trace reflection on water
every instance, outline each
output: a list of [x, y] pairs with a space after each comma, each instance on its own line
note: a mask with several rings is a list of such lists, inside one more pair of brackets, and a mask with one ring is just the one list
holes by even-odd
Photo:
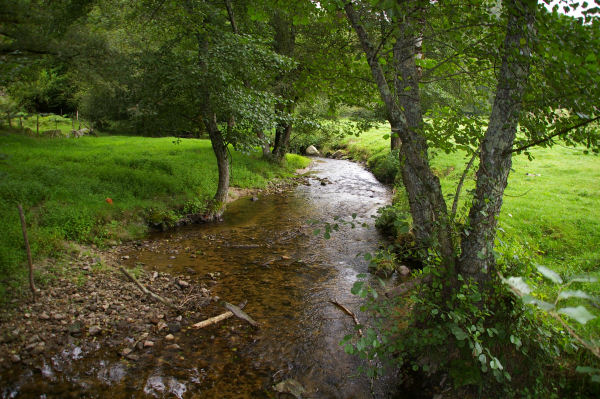
[[[363, 221], [372, 224], [371, 216], [390, 199], [390, 192], [358, 165], [347, 161], [318, 160], [313, 167], [315, 175], [332, 183], [323, 185], [318, 179], [311, 179], [311, 185], [300, 186], [288, 194], [263, 196], [257, 201], [242, 199], [229, 205], [223, 223], [196, 226], [153, 236], [154, 244], [129, 255], [129, 267], [141, 261], [151, 270], [185, 273], [200, 282], [216, 281], [211, 291], [230, 303], [249, 302], [244, 310], [262, 325], [257, 331], [235, 318], [204, 329], [183, 331], [178, 338], [179, 352], [157, 347], [153, 357], [140, 359], [136, 364], [123, 366], [115, 354], [104, 353], [100, 358], [79, 360], [70, 377], [58, 379], [54, 370], [47, 384], [64, 385], [65, 392], [76, 390], [91, 396], [126, 397], [148, 397], [257, 398], [274, 397], [273, 384], [292, 378], [304, 386], [307, 398], [371, 398], [369, 382], [363, 377], [353, 377], [359, 364], [355, 358], [345, 354], [338, 342], [353, 329], [353, 320], [327, 301], [334, 297], [361, 316], [357, 299], [349, 293], [358, 273], [366, 272], [367, 264], [359, 254], [376, 250], [379, 238], [374, 228], [359, 226]], [[356, 228], [343, 227], [328, 240], [312, 234], [309, 218], [332, 222], [335, 215], [349, 220], [354, 212], [358, 215]], [[386, 395], [383, 382], [374, 388], [377, 397]], [[67, 355], [75, 359], [75, 351]]]

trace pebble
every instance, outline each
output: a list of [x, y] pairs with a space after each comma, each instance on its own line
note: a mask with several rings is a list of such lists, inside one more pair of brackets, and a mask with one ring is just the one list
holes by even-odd
[[174, 333], [181, 331], [181, 324], [178, 322], [170, 322], [172, 323], [168, 323], [168, 326], [169, 332]]
[[46, 312], [42, 312], [39, 316], [40, 319], [43, 320], [49, 320], [50, 318], [50, 317]]
[[181, 280], [180, 280], [176, 283], [182, 288], [186, 288], [190, 286], [190, 285], [187, 281]]
[[17, 363], [21, 362], [21, 357], [17, 354], [12, 354], [10, 357], [10, 358], [13, 363]]
[[175, 338], [173, 334], [169, 334], [165, 336], [165, 340], [169, 341], [173, 341]]
[[89, 328], [88, 333], [90, 336], [94, 336], [99, 335], [102, 331], [102, 330], [99, 326], [95, 325]]
[[164, 329], [168, 328], [168, 327], [167, 323], [162, 320], [157, 324], [157, 330], [160, 331]]
[[129, 348], [124, 348], [121, 352], [121, 354], [122, 356], [126, 356], [132, 353], [133, 351], [133, 349]]
[[45, 350], [45, 342], [42, 341], [42, 342], [37, 343], [31, 352], [35, 355], [43, 353]]
[[128, 255], [122, 256], [121, 260], [122, 259], [123, 260], [128, 260], [130, 257]]
[[177, 344], [170, 344], [165, 347], [165, 349], [172, 350], [179, 350], [182, 348]]
[[154, 346], [154, 342], [150, 340], [148, 340], [144, 341], [144, 345], [143, 343], [144, 348], [152, 347]]
[[398, 269], [398, 272], [403, 276], [407, 276], [411, 273], [410, 269], [406, 266], [404, 265], [400, 265]]

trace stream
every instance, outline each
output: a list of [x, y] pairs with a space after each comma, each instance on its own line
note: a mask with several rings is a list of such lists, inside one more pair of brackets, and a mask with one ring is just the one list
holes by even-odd
[[[348, 161], [316, 158], [311, 169], [310, 184], [300, 185], [284, 195], [260, 195], [258, 199], [244, 198], [229, 204], [222, 223], [191, 226], [151, 236], [152, 245], [139, 248], [127, 254], [126, 266], [131, 267], [141, 263], [149, 270], [190, 275], [194, 279], [215, 280], [210, 292], [231, 303], [248, 302], [244, 310], [262, 326], [255, 331], [236, 318], [202, 329], [183, 331], [178, 341], [181, 351], [175, 353], [159, 348], [151, 359], [142, 359], [132, 368], [125, 367], [113, 353], [80, 360], [79, 375], [71, 377], [89, 388], [83, 390], [85, 396], [121, 398], [143, 397], [260, 398], [277, 397], [272, 387], [282, 381], [295, 380], [304, 390], [303, 398], [354, 398], [391, 397], [394, 384], [391, 378], [378, 380], [372, 385], [367, 377], [355, 375], [362, 361], [345, 353], [339, 342], [354, 330], [354, 320], [329, 301], [334, 299], [348, 307], [363, 321], [367, 316], [359, 311], [360, 299], [349, 292], [359, 273], [366, 273], [368, 264], [361, 255], [376, 251], [381, 238], [373, 226], [376, 209], [391, 202], [391, 192], [360, 165]], [[322, 234], [314, 235], [309, 219], [334, 223], [334, 216], [350, 221], [356, 213], [355, 228], [343, 225], [326, 240]], [[70, 384], [63, 382], [67, 398]], [[189, 253], [199, 254], [190, 258]]]

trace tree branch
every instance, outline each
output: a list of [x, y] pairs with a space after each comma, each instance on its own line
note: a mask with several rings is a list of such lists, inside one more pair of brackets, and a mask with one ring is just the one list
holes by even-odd
[[452, 206], [451, 215], [450, 220], [454, 220], [456, 214], [460, 193], [465, 179], [468, 172], [472, 166], [476, 158], [479, 154], [480, 150], [474, 152], [471, 158], [465, 168], [458, 183]]
[[583, 121], [573, 126], [565, 128], [553, 134], [541, 138], [525, 145], [521, 146], [517, 148], [504, 151], [503, 155], [507, 155], [515, 152], [519, 152], [531, 147], [535, 146], [548, 141], [555, 137], [563, 135], [567, 133], [572, 130], [585, 126], [600, 119], [600, 116], [594, 118]]

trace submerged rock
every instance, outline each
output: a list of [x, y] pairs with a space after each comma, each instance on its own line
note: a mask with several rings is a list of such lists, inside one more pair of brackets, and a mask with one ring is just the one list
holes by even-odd
[[289, 394], [293, 396], [298, 399], [301, 399], [303, 394], [306, 392], [303, 386], [297, 381], [293, 379], [288, 379], [276, 384], [273, 388], [276, 392]]

